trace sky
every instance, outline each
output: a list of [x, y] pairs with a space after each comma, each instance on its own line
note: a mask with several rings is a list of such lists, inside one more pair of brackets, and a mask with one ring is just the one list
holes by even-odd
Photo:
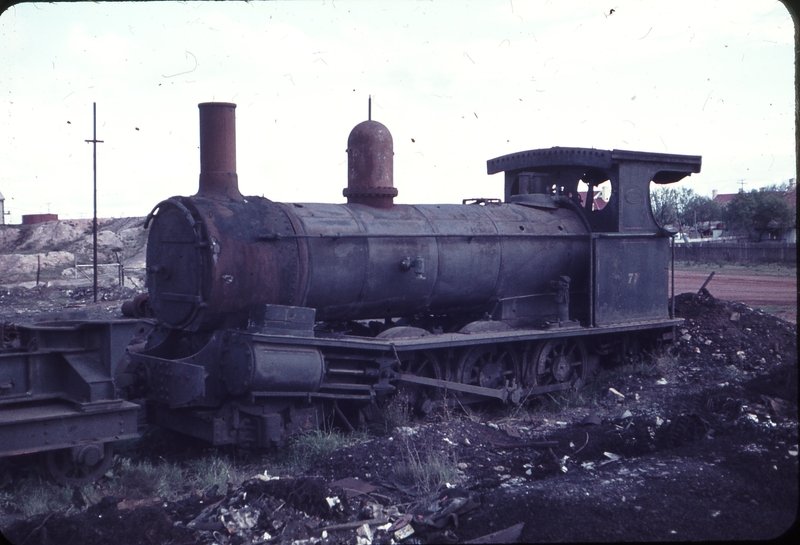
[[679, 183], [707, 196], [785, 182], [795, 176], [794, 93], [794, 31], [790, 14], [775, 0], [602, 1], [590, 0], [367, 1], [321, 0], [276, 2], [188, 2], [20, 4], [0, 15], [0, 192], [5, 196], [6, 223], [20, 223], [22, 214], [55, 213], [61, 218], [92, 217], [92, 202], [92, 104], [97, 112], [97, 190], [99, 217], [145, 216], [161, 199], [196, 193], [199, 170], [198, 102], [217, 101], [237, 103], [237, 167], [241, 192], [287, 202], [344, 202], [347, 139], [351, 128], [367, 118], [367, 98], [372, 95], [372, 118], [388, 127], [394, 138], [394, 182], [399, 191], [395, 203], [460, 203], [463, 198], [503, 197], [503, 176], [486, 174], [486, 160], [517, 151], [558, 146], [661, 152], [703, 156], [702, 171]]

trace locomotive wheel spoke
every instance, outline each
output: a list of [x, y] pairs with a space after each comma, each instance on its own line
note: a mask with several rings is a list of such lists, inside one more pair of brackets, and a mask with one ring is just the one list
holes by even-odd
[[456, 380], [463, 383], [487, 388], [498, 389], [513, 383], [518, 375], [518, 362], [514, 348], [507, 346], [484, 345], [468, 348], [463, 354], [459, 362], [456, 375]]
[[559, 338], [550, 340], [535, 346], [531, 346], [526, 350], [523, 363], [524, 373], [524, 383], [526, 387], [541, 386], [559, 383], [572, 383], [577, 387], [581, 386], [586, 377], [588, 366], [587, 350], [580, 339], [570, 338]]

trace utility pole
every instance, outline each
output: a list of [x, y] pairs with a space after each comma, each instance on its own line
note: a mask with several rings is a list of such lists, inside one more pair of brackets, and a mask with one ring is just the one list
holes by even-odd
[[93, 103], [93, 139], [84, 141], [93, 143], [93, 284], [94, 302], [97, 302], [97, 293], [98, 289], [97, 285], [98, 267], [97, 240], [97, 171], [96, 162], [97, 152], [96, 144], [105, 142], [101, 140], [97, 140], [96, 127], [96, 103]]

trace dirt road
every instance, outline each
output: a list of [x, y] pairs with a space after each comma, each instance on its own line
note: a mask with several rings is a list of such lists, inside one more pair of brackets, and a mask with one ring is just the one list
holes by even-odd
[[796, 277], [786, 276], [745, 275], [709, 267], [706, 271], [675, 271], [675, 293], [679, 294], [687, 292], [696, 293], [711, 273], [715, 270], [715, 274], [706, 288], [715, 298], [731, 301], [739, 301], [754, 307], [787, 306], [795, 306], [794, 319], [781, 315], [785, 319], [796, 322], [796, 307], [798, 296]]

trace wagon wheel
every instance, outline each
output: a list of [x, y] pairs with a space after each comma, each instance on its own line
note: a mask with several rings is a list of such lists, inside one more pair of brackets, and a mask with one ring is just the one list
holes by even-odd
[[503, 388], [507, 384], [512, 385], [518, 375], [518, 359], [514, 350], [510, 346], [494, 345], [480, 345], [471, 347], [464, 352], [459, 362], [456, 377], [462, 383], [486, 388], [497, 389]]
[[[417, 351], [407, 356], [401, 356], [400, 363], [400, 371], [405, 374], [410, 374], [416, 376], [441, 380], [444, 379], [444, 372], [441, 362], [434, 352], [426, 351]], [[398, 394], [405, 397], [413, 410], [423, 414], [429, 414], [434, 408], [435, 402], [442, 397], [442, 390], [436, 387], [409, 383], [399, 383]]]
[[571, 383], [576, 390], [581, 388], [586, 378], [589, 365], [587, 351], [582, 341], [575, 338], [560, 338], [547, 341], [526, 351], [523, 364], [525, 371], [524, 380], [526, 387], [543, 386], [560, 383]]
[[113, 461], [113, 446], [109, 443], [103, 444], [90, 444], [64, 449], [45, 452], [45, 466], [50, 476], [58, 483], [67, 486], [81, 486], [93, 482], [108, 471]]

